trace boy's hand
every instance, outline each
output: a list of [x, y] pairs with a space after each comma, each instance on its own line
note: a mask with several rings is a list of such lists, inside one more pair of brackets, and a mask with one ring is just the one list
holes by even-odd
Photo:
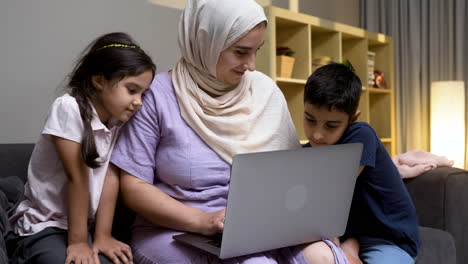
[[126, 244], [119, 241], [109, 236], [103, 236], [99, 237], [96, 237], [93, 246], [93, 250], [96, 256], [100, 253], [104, 254], [107, 257], [115, 264], [121, 264], [119, 263], [129, 264], [133, 263], [133, 258], [130, 247]]
[[350, 264], [363, 264], [363, 263], [360, 259], [353, 256], [349, 254], [348, 255], [345, 251], [345, 255], [349, 263]]
[[333, 237], [328, 240], [332, 241], [336, 246], [340, 247], [340, 241], [338, 237]]
[[69, 263], [80, 264], [100, 264], [98, 257], [98, 255], [90, 248], [88, 244], [84, 242], [79, 242], [81, 243], [77, 243], [69, 244], [67, 248], [67, 256], [65, 262], [65, 264], [71, 264]]
[[358, 241], [354, 238], [348, 238], [340, 244], [340, 247], [345, 254], [350, 264], [363, 264], [359, 257], [359, 252], [360, 246]]

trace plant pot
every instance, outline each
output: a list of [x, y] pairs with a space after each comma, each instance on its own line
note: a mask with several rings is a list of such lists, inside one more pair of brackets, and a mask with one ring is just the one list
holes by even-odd
[[277, 77], [287, 78], [291, 78], [294, 64], [295, 60], [295, 58], [293, 57], [281, 55], [282, 56], [276, 56], [276, 73]]

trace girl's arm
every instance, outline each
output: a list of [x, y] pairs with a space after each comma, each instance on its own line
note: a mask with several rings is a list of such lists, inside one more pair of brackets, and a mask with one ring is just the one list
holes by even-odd
[[207, 213], [203, 211], [186, 205], [169, 196], [154, 186], [130, 174], [123, 170], [120, 173], [121, 179], [121, 189], [124, 202], [133, 210], [151, 222], [172, 229], [189, 232], [200, 233], [206, 235], [211, 235], [222, 231], [224, 227], [223, 221], [225, 214], [225, 209], [220, 210], [212, 213]]
[[93, 248], [96, 253], [102, 253], [115, 263], [120, 263], [121, 260], [124, 263], [131, 263], [133, 260], [130, 247], [123, 243], [112, 238], [111, 232], [113, 220], [119, 187], [119, 172], [117, 167], [111, 163], [109, 163], [98, 208], [96, 215], [96, 224]]
[[99, 263], [97, 256], [92, 250], [87, 243], [88, 233], [88, 227], [87, 222], [88, 218], [89, 196], [88, 173], [88, 169], [80, 154], [81, 145], [79, 143], [55, 136], [52, 136], [52, 140], [55, 145], [58, 154], [62, 162], [63, 167], [68, 178], [67, 191], [67, 208], [68, 230], [68, 236], [67, 257], [65, 263], [69, 263], [73, 261], [76, 263], [86, 262], [91, 263]]

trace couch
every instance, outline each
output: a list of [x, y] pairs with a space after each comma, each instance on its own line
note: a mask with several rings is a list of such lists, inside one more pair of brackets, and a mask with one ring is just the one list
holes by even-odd
[[[419, 219], [422, 244], [416, 264], [457, 264], [468, 263], [468, 171], [452, 168], [437, 168], [405, 182], [416, 207]], [[26, 180], [28, 161], [33, 149], [34, 144], [0, 144], [0, 178], [13, 175], [18, 176], [24, 181]], [[114, 236], [128, 243], [130, 236], [130, 225], [134, 214], [126, 208], [119, 202], [117, 207], [113, 228]]]

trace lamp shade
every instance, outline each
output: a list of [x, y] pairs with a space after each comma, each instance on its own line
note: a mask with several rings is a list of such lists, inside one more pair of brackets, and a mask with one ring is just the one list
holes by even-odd
[[441, 81], [432, 83], [430, 93], [430, 119], [431, 128], [430, 135], [431, 140], [430, 143], [431, 153], [444, 156], [454, 161], [454, 166], [460, 168], [464, 168], [465, 156], [465, 93], [464, 81]]

